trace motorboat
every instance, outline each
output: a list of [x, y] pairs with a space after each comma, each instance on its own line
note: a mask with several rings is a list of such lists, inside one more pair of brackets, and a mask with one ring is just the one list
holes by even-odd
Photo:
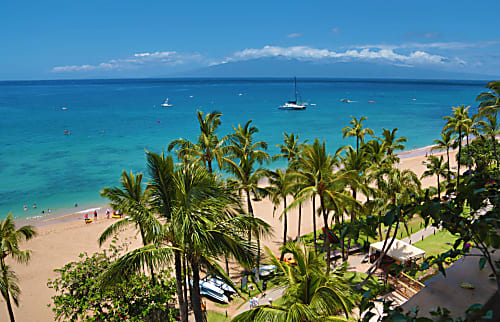
[[225, 294], [229, 294], [230, 295], [236, 293], [236, 291], [233, 287], [229, 285], [221, 279], [217, 277], [208, 277], [208, 276], [204, 278], [203, 281], [214, 285], [219, 288], [223, 290]]
[[228, 297], [224, 294], [224, 291], [220, 288], [209, 282], [205, 281], [200, 281], [199, 286], [200, 284], [200, 294], [216, 300], [224, 303], [228, 303], [229, 301]]
[[290, 100], [284, 104], [280, 106], [279, 105], [279, 109], [290, 110], [302, 110], [306, 109], [307, 105], [306, 103], [303, 103], [298, 100], [298, 94], [296, 81], [296, 77], [294, 77], [294, 84], [295, 92], [294, 90], [295, 98], [294, 100]]
[[[225, 295], [223, 290], [212, 283], [210, 282], [201, 280], [199, 283], [200, 289], [200, 294], [204, 296], [208, 297], [214, 300], [225, 303], [228, 303], [229, 301], [228, 297]], [[193, 285], [193, 281], [191, 279], [190, 283], [192, 287]]]
[[164, 101], [165, 102], [160, 105], [163, 107], [171, 107], [174, 105], [170, 104], [169, 105], [169, 100], [168, 98]]

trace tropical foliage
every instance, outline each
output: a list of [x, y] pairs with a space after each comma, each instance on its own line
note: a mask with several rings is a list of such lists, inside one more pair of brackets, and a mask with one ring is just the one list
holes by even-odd
[[53, 280], [49, 280], [48, 287], [54, 290], [56, 294], [52, 297], [53, 301], [52, 309], [55, 314], [56, 320], [116, 321], [128, 320], [133, 321], [174, 321], [178, 311], [175, 307], [175, 284], [169, 273], [161, 270], [156, 276], [157, 282], [154, 286], [151, 282], [151, 278], [143, 274], [134, 274], [130, 278], [103, 289], [100, 279], [104, 271], [118, 258], [124, 246], [116, 246], [113, 242], [109, 249], [90, 255], [83, 253], [78, 261], [70, 262], [63, 267], [54, 271], [59, 275]]
[[0, 291], [6, 303], [11, 322], [15, 321], [12, 304], [12, 302], [18, 307], [21, 291], [18, 282], [18, 277], [7, 263], [6, 259], [11, 258], [21, 263], [29, 263], [31, 252], [28, 250], [21, 250], [19, 246], [20, 242], [31, 239], [36, 236], [36, 232], [32, 226], [28, 225], [16, 229], [12, 215], [10, 212], [5, 220], [0, 221], [0, 266], [1, 272], [0, 287]]

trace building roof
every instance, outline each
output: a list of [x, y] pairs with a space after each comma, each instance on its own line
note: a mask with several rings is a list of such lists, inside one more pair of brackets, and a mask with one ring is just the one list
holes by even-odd
[[[386, 255], [399, 261], [404, 262], [409, 261], [407, 260], [423, 257], [425, 256], [425, 251], [418, 248], [410, 244], [400, 240], [395, 239], [389, 250], [387, 251]], [[370, 247], [376, 250], [381, 251], [385, 241], [381, 241], [371, 244]]]

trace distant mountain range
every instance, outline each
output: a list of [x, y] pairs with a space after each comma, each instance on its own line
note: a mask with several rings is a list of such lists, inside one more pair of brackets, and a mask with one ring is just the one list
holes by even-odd
[[273, 58], [263, 58], [244, 61], [231, 62], [215, 65], [177, 74], [174, 76], [183, 77], [288, 77], [292, 76], [303, 77], [352, 78], [386, 78], [409, 79], [440, 79], [475, 80], [487, 80], [498, 79], [498, 76], [487, 75], [457, 72], [435, 69], [426, 69], [418, 67], [401, 66], [378, 63], [348, 62], [330, 62], [324, 63], [302, 61], [280, 57]]

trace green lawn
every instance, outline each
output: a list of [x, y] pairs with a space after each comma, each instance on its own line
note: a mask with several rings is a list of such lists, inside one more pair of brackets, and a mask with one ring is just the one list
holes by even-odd
[[426, 257], [433, 256], [445, 252], [450, 249], [451, 249], [453, 244], [458, 237], [453, 235], [447, 231], [442, 230], [435, 233], [435, 235], [431, 235], [425, 238], [421, 241], [414, 243], [414, 246], [426, 251]]
[[[408, 233], [403, 224], [400, 224], [397, 235], [397, 239], [402, 239], [420, 230], [424, 229], [423, 220], [420, 216], [416, 216], [409, 220], [407, 225], [408, 227]], [[369, 237], [361, 233], [357, 243], [363, 244], [367, 239], [370, 244], [379, 241], [378, 234], [378, 229], [377, 234], [375, 238]], [[302, 236], [301, 238], [308, 246], [313, 247], [313, 232], [310, 233]], [[317, 239], [318, 248], [321, 249], [323, 242], [321, 238], [322, 234], [322, 228], [317, 231]], [[382, 224], [382, 232], [388, 227]], [[383, 238], [385, 238], [386, 234], [382, 233]], [[394, 230], [394, 226], [391, 231], [391, 235]], [[338, 233], [336, 230], [335, 232], [337, 235]]]
[[213, 311], [208, 311], [207, 314], [207, 321], [212, 322], [224, 322], [232, 320], [228, 317], [226, 317], [224, 313], [221, 313]]

